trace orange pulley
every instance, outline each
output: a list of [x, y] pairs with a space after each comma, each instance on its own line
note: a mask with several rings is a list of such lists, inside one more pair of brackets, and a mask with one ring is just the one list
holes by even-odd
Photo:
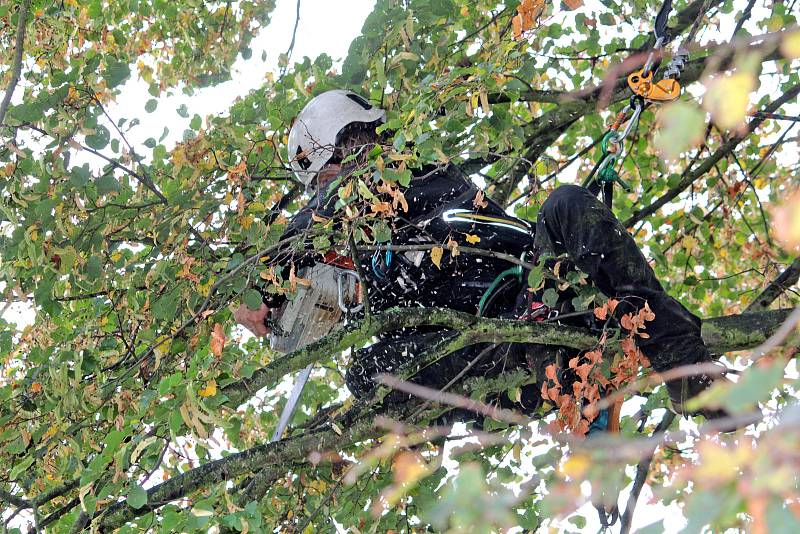
[[681, 87], [679, 82], [674, 79], [666, 78], [654, 83], [652, 79], [653, 75], [652, 70], [645, 74], [642, 69], [631, 73], [628, 77], [628, 85], [635, 94], [647, 100], [657, 102], [667, 102], [675, 100], [680, 96]]

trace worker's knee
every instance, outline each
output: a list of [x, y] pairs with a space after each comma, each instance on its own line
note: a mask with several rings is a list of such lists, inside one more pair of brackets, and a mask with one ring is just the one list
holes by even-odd
[[585, 207], [598, 201], [586, 188], [580, 186], [568, 184], [560, 186], [551, 193], [545, 201], [541, 210], [548, 210], [568, 208]]

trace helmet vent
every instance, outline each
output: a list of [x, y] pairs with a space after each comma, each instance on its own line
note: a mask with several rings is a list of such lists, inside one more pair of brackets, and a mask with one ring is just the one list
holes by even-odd
[[307, 170], [312, 164], [310, 160], [305, 155], [304, 151], [298, 146], [296, 153], [296, 160], [299, 165], [303, 170]]
[[359, 95], [352, 93], [347, 93], [346, 97], [355, 102], [365, 110], [370, 110], [373, 106], [369, 102]]

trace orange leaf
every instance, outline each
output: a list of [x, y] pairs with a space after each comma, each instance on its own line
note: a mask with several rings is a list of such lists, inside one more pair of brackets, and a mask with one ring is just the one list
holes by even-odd
[[37, 382], [33, 382], [30, 389], [33, 394], [38, 393], [41, 391], [42, 387], [41, 383]]
[[479, 190], [476, 194], [475, 198], [473, 200], [473, 205], [476, 209], [480, 208], [484, 208], [488, 207], [488, 201], [485, 200], [485, 195], [483, 191]]
[[547, 379], [555, 381], [556, 379], [556, 375], [557, 373], [555, 364], [551, 364], [546, 367], [545, 372]]
[[566, 7], [570, 10], [574, 10], [582, 6], [583, 4], [583, 0], [563, 0], [564, 3]]
[[520, 39], [522, 34], [522, 20], [520, 15], [515, 15], [512, 19], [512, 34], [514, 40]]
[[600, 307], [595, 307], [594, 310], [594, 314], [597, 319], [602, 320], [606, 320], [607, 316], [608, 309], [608, 305], [607, 303]]
[[636, 328], [635, 327], [632, 320], [632, 314], [628, 313], [630, 314], [625, 314], [621, 319], [620, 323], [623, 328], [627, 330], [633, 330]]
[[448, 240], [446, 244], [447, 247], [450, 251], [451, 256], [454, 257], [459, 256], [460, 252], [458, 248], [458, 242], [453, 239], [451, 238], [453, 237], [448, 237]]
[[221, 355], [227, 339], [224, 332], [222, 325], [219, 323], [215, 323], [213, 329], [211, 337], [210, 346], [212, 352], [216, 357], [220, 357]]

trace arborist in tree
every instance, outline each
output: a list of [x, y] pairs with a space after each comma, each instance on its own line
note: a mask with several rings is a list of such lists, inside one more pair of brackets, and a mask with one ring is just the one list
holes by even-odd
[[[407, 209], [394, 190], [371, 183], [370, 190], [395, 202], [395, 214], [390, 218], [392, 250], [359, 251], [356, 266], [349, 257], [330, 252], [324, 255], [312, 251], [312, 227], [336, 218], [339, 186], [366, 166], [370, 150], [386, 141], [375, 129], [386, 121], [386, 113], [352, 91], [336, 90], [320, 94], [307, 104], [291, 127], [288, 143], [290, 165], [314, 197], [289, 223], [284, 236], [303, 235], [304, 245], [269, 258], [286, 266], [293, 260], [299, 277], [310, 279], [311, 287], [299, 286], [298, 295], [290, 303], [283, 294], [262, 290], [264, 302], [257, 311], [243, 305], [234, 313], [237, 321], [259, 336], [271, 335], [275, 347], [288, 351], [327, 334], [343, 317], [331, 302], [333, 293], [342, 309], [350, 311], [355, 271], [361, 274], [371, 314], [396, 307], [444, 307], [473, 314], [593, 327], [594, 315], [571, 313], [572, 290], [561, 291], [557, 303], [545, 306], [542, 295], [547, 288], [555, 288], [572, 264], [608, 297], [619, 301], [616, 316], [638, 311], [647, 304], [655, 317], [645, 325], [647, 337], [638, 339], [638, 346], [659, 373], [680, 366], [713, 361], [701, 337], [701, 320], [665, 292], [636, 243], [612, 212], [585, 188], [568, 184], [555, 189], [541, 206], [535, 226], [506, 214], [503, 208], [485, 196], [455, 164], [420, 170], [403, 191]], [[453, 380], [472, 376], [492, 377], [519, 368], [534, 371], [539, 383], [523, 387], [519, 404], [530, 414], [542, 405], [541, 388], [546, 364], [560, 363], [562, 377], [571, 372], [551, 347], [517, 344], [468, 346], [422, 368], [409, 380], [437, 388], [448, 387]], [[381, 373], [395, 373], [412, 365], [421, 354], [454, 333], [437, 328], [400, 329], [352, 355], [346, 378], [347, 386], [356, 397], [368, 396], [376, 385], [372, 378]], [[666, 383], [673, 410], [688, 415], [686, 402], [708, 388], [717, 378], [702, 373]], [[559, 257], [569, 258], [538, 292], [528, 291], [526, 271], [519, 265], [540, 261], [551, 270]], [[462, 252], [433, 264], [430, 248], [454, 246], [482, 249], [486, 254]], [[725, 411], [702, 409], [698, 413], [710, 419], [726, 416]], [[524, 260], [514, 264], [508, 257]], [[560, 321], [559, 315], [572, 315]]]

